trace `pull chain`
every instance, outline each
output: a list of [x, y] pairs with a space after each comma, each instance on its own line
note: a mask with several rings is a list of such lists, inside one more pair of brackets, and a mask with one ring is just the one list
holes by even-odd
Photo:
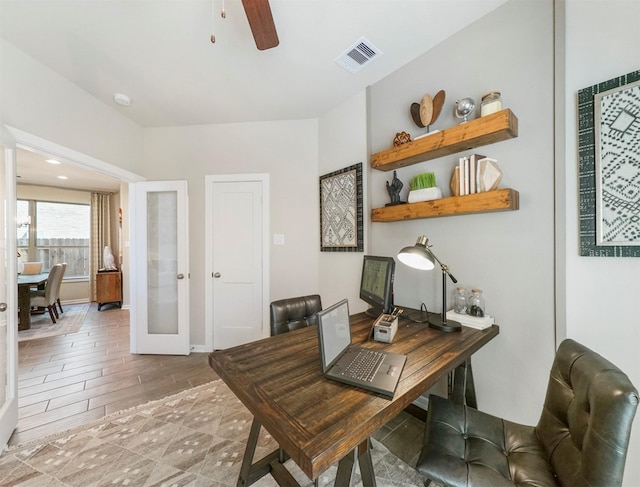
[[214, 25], [214, 20], [215, 16], [214, 11], [214, 1], [216, 0], [211, 0], [211, 38], [210, 36], [211, 43], [215, 43], [216, 39], [215, 38], [214, 30], [215, 32]]
[[[214, 4], [215, 0], [212, 0], [211, 9], [211, 29], [212, 33], [210, 39], [212, 44], [216, 42], [216, 40], [214, 32], [214, 24], [215, 12], [214, 14], [215, 9]], [[226, 19], [225, 0], [222, 0], [222, 9], [220, 14], [222, 19]]]

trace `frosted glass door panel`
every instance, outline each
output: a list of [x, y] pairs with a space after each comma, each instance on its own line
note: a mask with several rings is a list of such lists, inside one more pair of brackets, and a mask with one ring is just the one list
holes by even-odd
[[186, 181], [144, 181], [131, 184], [129, 189], [133, 218], [131, 227], [132, 249], [131, 269], [134, 283], [131, 295], [131, 305], [133, 310], [131, 342], [130, 347], [132, 353], [186, 355], [190, 353], [190, 341], [189, 312], [188, 197]]
[[148, 316], [148, 334], [178, 334], [178, 276], [177, 194], [173, 191], [163, 191], [147, 193], [147, 256]]

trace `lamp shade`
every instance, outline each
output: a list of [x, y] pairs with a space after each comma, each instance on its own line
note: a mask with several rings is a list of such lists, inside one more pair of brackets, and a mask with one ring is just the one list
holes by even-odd
[[397, 255], [398, 259], [404, 264], [416, 269], [425, 270], [432, 270], [435, 266], [435, 260], [433, 255], [427, 247], [428, 239], [424, 236], [420, 236], [414, 246], [412, 246], [403, 248]]

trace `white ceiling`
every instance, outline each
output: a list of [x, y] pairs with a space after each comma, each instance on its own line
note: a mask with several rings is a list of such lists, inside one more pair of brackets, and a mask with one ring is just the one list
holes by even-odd
[[[60, 164], [53, 165], [46, 161], [53, 158], [47, 155], [24, 149], [18, 148], [16, 155], [18, 184], [29, 184], [79, 190], [103, 192], [119, 192], [121, 181], [94, 171], [89, 171], [71, 162], [59, 158], [55, 158]], [[59, 179], [60, 175], [67, 179]]]
[[[205, 0], [0, 0], [0, 36], [143, 127], [150, 127], [316, 118], [402, 66], [507, 0], [270, 0], [271, 7], [280, 42], [276, 48], [260, 51], [256, 48], [240, 0], [226, 0], [226, 20], [219, 16], [223, 0]], [[383, 53], [357, 74], [350, 73], [334, 62], [336, 58], [363, 36]], [[117, 92], [128, 95], [133, 103], [127, 108], [114, 104], [113, 95]], [[216, 44], [211, 44], [212, 12]]]

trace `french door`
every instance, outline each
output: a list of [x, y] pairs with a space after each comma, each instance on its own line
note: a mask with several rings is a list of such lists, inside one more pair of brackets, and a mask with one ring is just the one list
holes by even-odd
[[132, 247], [131, 271], [133, 276], [131, 301], [134, 312], [131, 325], [131, 349], [132, 353], [188, 355], [190, 351], [189, 296], [188, 224], [188, 198], [186, 181], [147, 181], [130, 184], [130, 199], [133, 204], [131, 229]]
[[17, 375], [17, 330], [18, 326], [17, 293], [17, 261], [15, 217], [16, 213], [15, 178], [15, 140], [2, 125], [0, 137], [0, 202], [2, 206], [0, 213], [0, 256], [2, 263], [0, 267], [0, 452], [3, 450], [17, 424], [18, 416]]

